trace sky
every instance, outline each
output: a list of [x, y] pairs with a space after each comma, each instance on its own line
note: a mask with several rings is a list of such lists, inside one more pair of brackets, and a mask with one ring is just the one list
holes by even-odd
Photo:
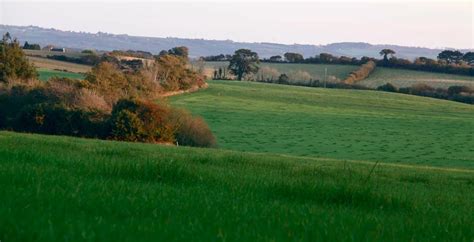
[[436, 48], [450, 47], [455, 48], [474, 48], [474, 0], [464, 1], [428, 1], [424, 0], [374, 1], [350, 1], [272, 1], [264, 0], [257, 2], [248, 0], [203, 2], [199, 1], [125, 1], [121, 0], [115, 1], [104, 0], [100, 2], [87, 0], [82, 2], [56, 0], [47, 2], [28, 0], [13, 1], [9, 0], [0, 0], [0, 24], [28, 26], [32, 25], [63, 30], [81, 31], [95, 33], [100, 31], [108, 33], [158, 37], [174, 37], [227, 40], [250, 42], [269, 42], [289, 44], [325, 44], [337, 42], [367, 42], [373, 44], [392, 44]]

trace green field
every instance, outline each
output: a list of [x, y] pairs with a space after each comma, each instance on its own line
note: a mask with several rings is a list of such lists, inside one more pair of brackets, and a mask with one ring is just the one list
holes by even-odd
[[468, 76], [458, 75], [439, 73], [419, 71], [399, 69], [379, 67], [377, 67], [373, 73], [366, 79], [357, 83], [359, 84], [374, 88], [385, 84], [390, 83], [398, 87], [408, 87], [413, 85], [422, 83], [429, 85], [433, 87], [448, 88], [449, 86], [458, 85], [469, 86], [474, 88], [474, 76]]
[[[324, 79], [325, 73], [325, 69], [327, 69], [327, 76], [334, 76], [339, 79], [344, 79], [353, 71], [359, 68], [358, 66], [350, 65], [340, 65], [318, 64], [293, 64], [271, 63], [261, 63], [260, 67], [268, 66], [277, 70], [281, 73], [288, 74], [292, 72], [299, 71], [304, 71], [310, 74], [313, 79], [320, 80]], [[206, 62], [205, 65], [208, 68], [212, 70], [217, 69], [220, 67], [226, 67], [227, 69], [228, 62]]]
[[190, 109], [194, 113], [204, 117], [217, 137], [219, 146], [223, 148], [244, 151], [275, 153], [298, 156], [375, 161], [410, 164], [474, 168], [474, 106], [448, 101], [414, 96], [373, 91], [345, 90], [299, 87], [248, 82], [226, 81], [212, 81], [209, 88], [195, 93], [172, 97], [171, 102], [175, 105]]
[[[379, 165], [372, 171], [373, 165], [349, 161], [291, 157], [262, 154], [253, 154], [211, 149], [202, 149], [106, 141], [0, 132], [0, 237], [2, 241], [235, 241], [471, 241], [474, 236], [474, 192], [474, 175], [473, 171], [438, 168], [426, 168], [413, 166]], [[214, 83], [209, 91], [220, 86]], [[242, 123], [242, 130], [248, 124]]]
[[53, 77], [65, 77], [75, 79], [84, 79], [85, 75], [84, 74], [68, 72], [54, 70], [39, 68], [38, 71], [39, 75], [39, 79], [43, 81], [46, 81]]

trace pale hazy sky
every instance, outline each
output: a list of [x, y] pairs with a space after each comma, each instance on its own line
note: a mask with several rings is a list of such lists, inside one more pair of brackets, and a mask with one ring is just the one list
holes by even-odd
[[144, 36], [197, 38], [241, 41], [250, 42], [264, 42], [312, 44], [323, 44], [350, 41], [367, 42], [375, 44], [395, 44], [412, 46], [435, 47], [474, 48], [474, 6], [472, 1], [403, 1], [305, 1], [301, 2], [267, 1], [256, 2], [246, 1], [223, 1], [215, 2], [181, 1], [175, 2], [153, 1], [138, 2], [126, 1], [104, 1], [100, 2], [86, 1], [79, 2], [67, 1], [12, 1], [0, 0], [0, 24], [19, 25], [33, 25], [64, 30], [95, 32], [99, 31], [112, 33]]

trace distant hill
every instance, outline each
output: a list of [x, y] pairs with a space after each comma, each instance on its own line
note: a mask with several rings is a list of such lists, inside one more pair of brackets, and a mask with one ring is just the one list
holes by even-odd
[[236, 49], [247, 48], [257, 52], [260, 56], [265, 58], [275, 55], [282, 55], [286, 52], [297, 52], [302, 54], [306, 57], [313, 56], [323, 52], [339, 56], [342, 55], [359, 58], [363, 56], [375, 57], [379, 57], [378, 53], [381, 49], [390, 48], [397, 52], [397, 56], [412, 59], [419, 56], [423, 56], [431, 58], [435, 58], [442, 49], [436, 49], [390, 45], [374, 45], [366, 43], [344, 42], [325, 45], [303, 45], [297, 44], [289, 45], [273, 43], [254, 43], [236, 42], [229, 40], [214, 40], [196, 39], [148, 37], [131, 36], [124, 34], [118, 35], [99, 32], [95, 33], [64, 31], [33, 26], [20, 26], [0, 25], [0, 33], [10, 32], [12, 36], [17, 38], [22, 42], [27, 41], [31, 43], [37, 43], [42, 46], [50, 44], [61, 47], [80, 49], [115, 50], [141, 50], [156, 53], [162, 50], [166, 50], [176, 46], [187, 46], [190, 50], [190, 56], [194, 57], [223, 54], [232, 54]]

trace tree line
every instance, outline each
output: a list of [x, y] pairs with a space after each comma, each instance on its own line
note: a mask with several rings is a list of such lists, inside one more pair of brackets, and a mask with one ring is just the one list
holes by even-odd
[[[425, 57], [419, 57], [412, 61], [405, 59], [395, 57], [396, 51], [389, 49], [382, 49], [379, 54], [383, 58], [379, 59], [368, 57], [363, 57], [359, 59], [354, 57], [340, 56], [335, 56], [328, 53], [321, 53], [318, 55], [306, 58], [302, 54], [291, 52], [284, 53], [284, 56], [278, 55], [272, 56], [268, 58], [259, 59], [260, 62], [275, 63], [295, 63], [318, 64], [332, 64], [355, 65], [361, 65], [366, 63], [369, 61], [373, 61], [377, 66], [434, 72], [474, 76], [474, 52], [469, 52], [463, 53], [456, 50], [444, 50], [438, 54], [437, 59], [433, 59]], [[233, 55], [226, 55], [220, 54], [222, 55], [202, 57], [202, 60], [207, 61], [230, 61], [233, 59]]]

